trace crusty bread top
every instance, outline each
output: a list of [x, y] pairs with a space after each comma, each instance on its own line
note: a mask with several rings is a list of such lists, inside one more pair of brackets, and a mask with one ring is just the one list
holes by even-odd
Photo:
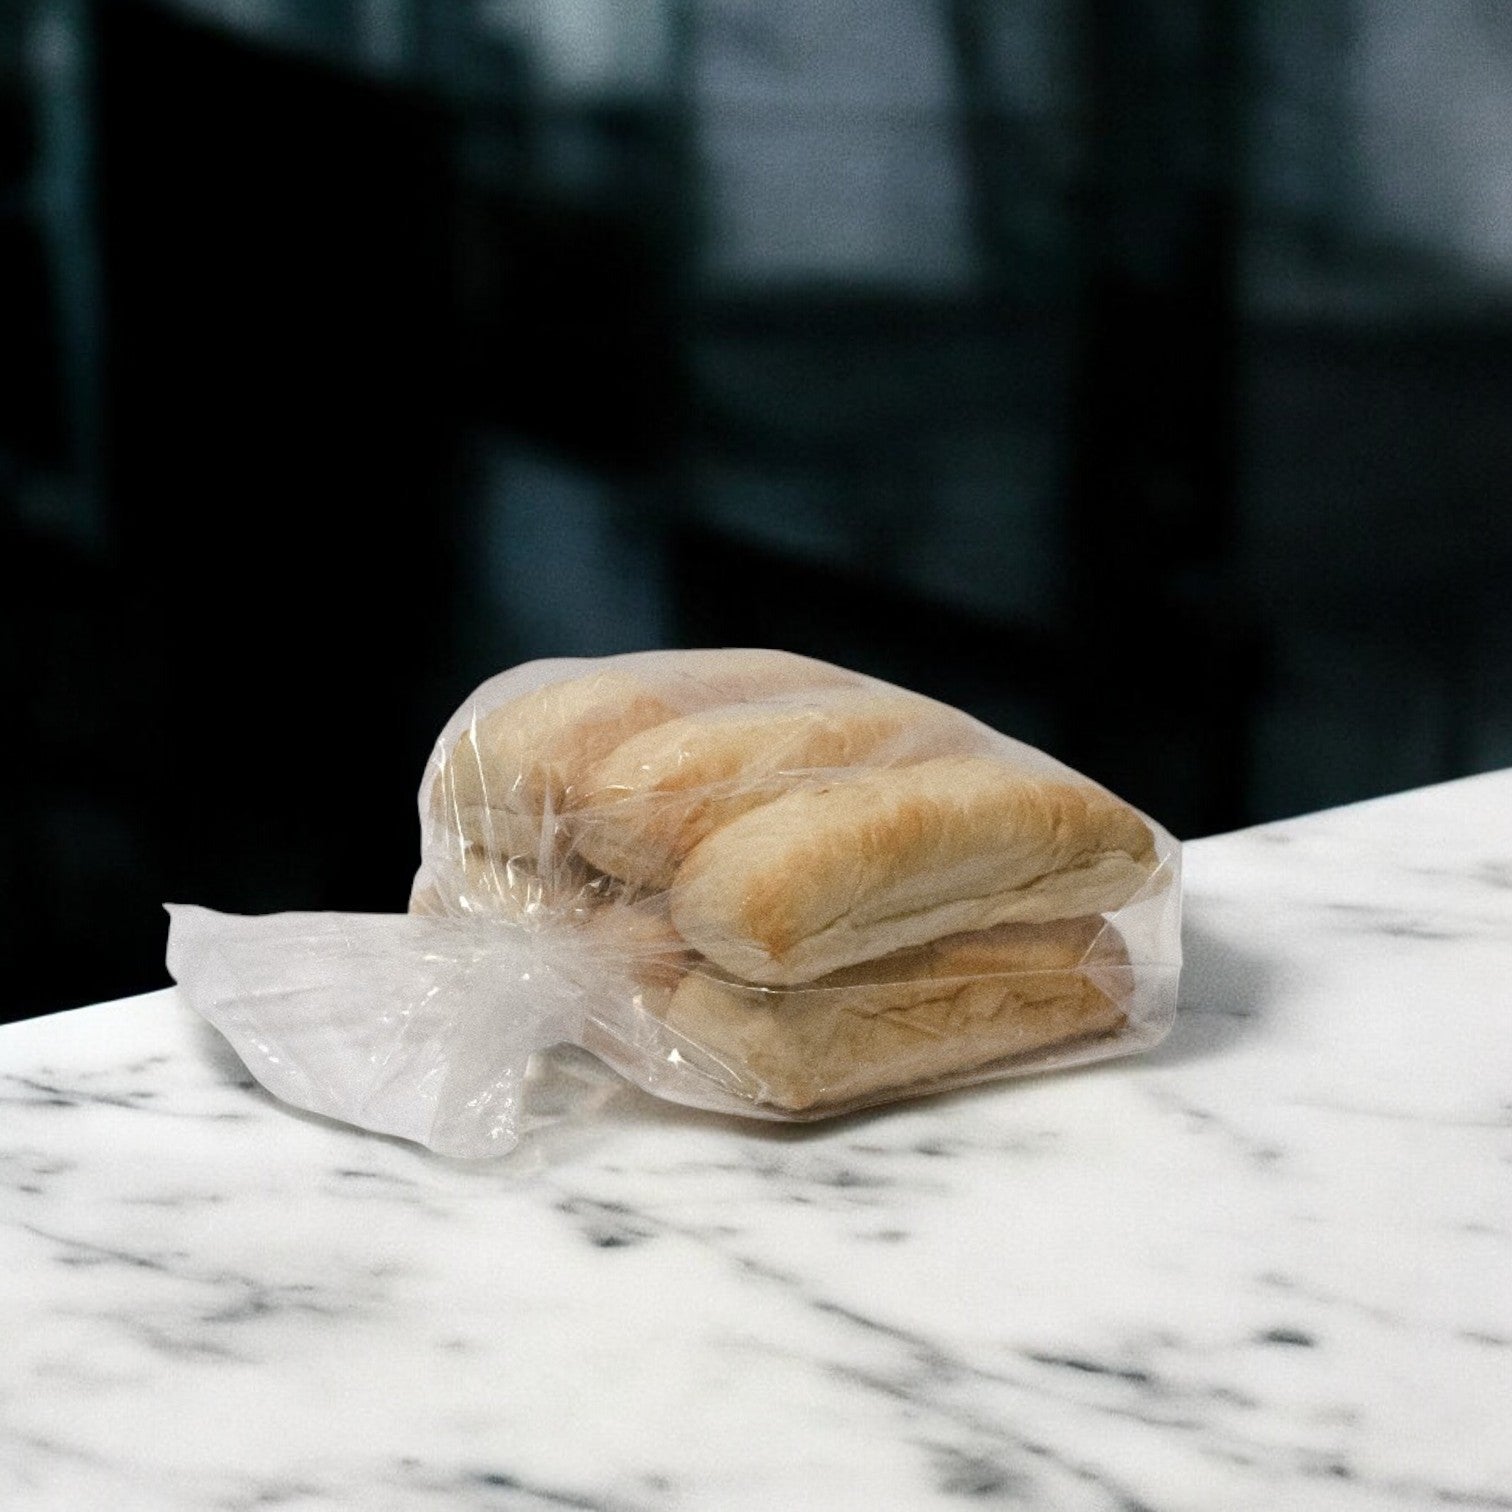
[[864, 772], [819, 787], [791, 792], [717, 829], [698, 844], [678, 871], [669, 897], [672, 922], [689, 944], [737, 977], [759, 983], [794, 984], [944, 936], [1007, 922], [1040, 922], [1108, 911], [1126, 903], [1150, 877], [1157, 864], [1150, 830], [1132, 809], [1090, 784], [1031, 775], [997, 758], [944, 757], [912, 766]]
[[432, 794], [432, 810], [443, 820], [467, 809], [492, 808], [533, 814], [570, 805], [585, 775], [615, 748], [634, 735], [694, 709], [736, 700], [766, 697], [806, 688], [859, 682], [856, 674], [786, 652], [761, 650], [700, 650], [611, 659], [589, 674], [537, 688], [479, 717], [447, 754]]
[[992, 733], [950, 707], [891, 687], [815, 689], [783, 699], [720, 706], [666, 721], [625, 741], [595, 767], [584, 784], [584, 797], [575, 810], [575, 839], [581, 854], [593, 865], [644, 888], [667, 888], [684, 856], [707, 834], [797, 785], [808, 773], [858, 765], [887, 766], [987, 748]]

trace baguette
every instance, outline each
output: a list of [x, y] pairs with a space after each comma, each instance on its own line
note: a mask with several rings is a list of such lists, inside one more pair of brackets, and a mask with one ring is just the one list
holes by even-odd
[[864, 772], [814, 788], [792, 791], [718, 829], [698, 843], [678, 870], [669, 897], [671, 921], [689, 945], [735, 977], [768, 985], [794, 985], [928, 941], [1009, 922], [1038, 923], [1113, 910], [1130, 901], [1158, 869], [1151, 831], [1132, 809], [1088, 783], [1039, 777], [993, 757], [943, 757], [912, 766]]

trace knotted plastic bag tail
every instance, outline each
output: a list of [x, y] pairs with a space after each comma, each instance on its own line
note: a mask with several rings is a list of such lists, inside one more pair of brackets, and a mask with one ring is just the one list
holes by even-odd
[[237, 916], [189, 905], [169, 905], [168, 968], [193, 1008], [226, 1037], [254, 1077], [275, 1096], [299, 1108], [426, 1145], [439, 1153], [467, 1158], [505, 1154], [520, 1138], [523, 1098], [531, 1056], [553, 1045], [580, 1040], [586, 992], [549, 933], [401, 915], [313, 913]]

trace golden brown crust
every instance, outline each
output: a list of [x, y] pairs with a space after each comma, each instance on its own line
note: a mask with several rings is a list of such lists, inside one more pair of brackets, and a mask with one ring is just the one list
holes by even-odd
[[810, 1113], [863, 1103], [890, 1093], [904, 1095], [962, 1078], [998, 1062], [1122, 1029], [1132, 983], [1126, 955], [1115, 931], [1099, 919], [1078, 919], [1037, 926], [1007, 925], [939, 941], [841, 971], [801, 989], [765, 990], [707, 973], [687, 975], [659, 1010], [668, 1025], [688, 1042], [685, 1054], [739, 1094], [789, 1113]]
[[929, 940], [1007, 922], [1044, 922], [1117, 909], [1149, 880], [1157, 864], [1150, 830], [1133, 810], [1090, 784], [1034, 776], [993, 757], [945, 757], [912, 766], [863, 772], [814, 789], [791, 792], [721, 827], [698, 844], [677, 872], [669, 901], [673, 923], [690, 945], [736, 977], [765, 984], [798, 984]]
[[646, 889], [669, 887], [680, 861], [708, 834], [793, 788], [815, 771], [859, 765], [892, 766], [986, 747], [992, 734], [957, 711], [920, 696], [885, 687], [816, 689], [788, 699], [720, 706], [669, 720], [626, 740], [597, 765], [584, 784], [585, 796], [573, 815], [578, 851], [593, 865]]

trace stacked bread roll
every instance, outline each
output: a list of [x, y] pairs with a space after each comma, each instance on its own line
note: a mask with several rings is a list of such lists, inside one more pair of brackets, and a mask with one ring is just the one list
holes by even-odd
[[825, 664], [775, 651], [697, 651], [613, 658], [477, 713], [437, 754], [428, 800], [427, 870], [410, 906], [425, 913], [497, 915], [580, 927], [593, 948], [622, 956], [672, 1049], [739, 1097], [789, 1116], [810, 1116], [961, 1081], [999, 1062], [1123, 1030], [1131, 975], [1117, 932], [1105, 918], [1157, 882], [1160, 866], [1150, 826], [1126, 804], [942, 704]]

